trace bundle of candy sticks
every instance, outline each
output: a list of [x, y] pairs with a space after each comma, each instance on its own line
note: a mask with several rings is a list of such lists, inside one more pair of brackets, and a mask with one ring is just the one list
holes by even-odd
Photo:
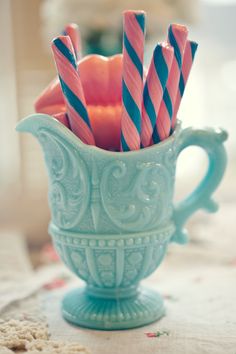
[[[155, 47], [146, 76], [143, 65], [145, 37], [145, 13], [141, 11], [125, 11], [123, 15], [123, 48], [122, 87], [120, 147], [120, 151], [138, 150], [163, 141], [171, 135], [175, 127], [177, 114], [189, 75], [197, 48], [197, 43], [188, 40], [188, 29], [184, 25], [174, 24], [169, 26], [166, 42], [160, 43]], [[72, 24], [65, 27], [64, 35], [53, 39], [52, 48], [66, 107], [66, 112], [59, 112], [54, 116], [73, 131], [85, 144], [96, 145], [87, 108], [77, 61], [81, 58], [80, 34], [76, 25]]]

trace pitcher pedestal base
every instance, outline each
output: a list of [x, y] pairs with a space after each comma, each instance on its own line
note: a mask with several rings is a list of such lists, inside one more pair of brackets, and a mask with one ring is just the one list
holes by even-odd
[[64, 298], [62, 304], [62, 312], [65, 319], [70, 322], [76, 325], [89, 328], [101, 330], [117, 330], [128, 329], [143, 326], [154, 322], [162, 317], [165, 313], [163, 301], [160, 295], [156, 292], [150, 289], [144, 287], [140, 287], [134, 296], [127, 298], [110, 299], [100, 298], [88, 295], [85, 288], [81, 288], [70, 291]]

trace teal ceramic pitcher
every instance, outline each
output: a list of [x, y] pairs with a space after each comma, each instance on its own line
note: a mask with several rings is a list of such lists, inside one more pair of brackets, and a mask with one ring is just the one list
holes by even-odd
[[[56, 250], [65, 264], [79, 277], [85, 281], [86, 286], [69, 292], [65, 297], [62, 304], [63, 316], [72, 323], [91, 328], [110, 330], [132, 328], [150, 323], [162, 317], [164, 313], [163, 301], [160, 295], [154, 291], [139, 285], [140, 281], [154, 272], [164, 258], [169, 242], [174, 241], [182, 244], [187, 241], [187, 235], [183, 228], [185, 222], [195, 211], [202, 208], [210, 212], [216, 211], [217, 205], [212, 198], [212, 194], [221, 180], [226, 166], [226, 156], [223, 142], [228, 136], [224, 130], [202, 129], [182, 129], [179, 122], [174, 133], [163, 142], [138, 151], [124, 152], [112, 152], [84, 144], [70, 131], [49, 115], [35, 114], [20, 122], [17, 127], [18, 131], [32, 133], [39, 141], [43, 149], [49, 178], [49, 201], [51, 212], [51, 222], [49, 228]], [[208, 171], [200, 184], [189, 197], [177, 205], [173, 205], [173, 199], [175, 180], [176, 161], [181, 151], [191, 145], [201, 146], [207, 153], [209, 158]]]

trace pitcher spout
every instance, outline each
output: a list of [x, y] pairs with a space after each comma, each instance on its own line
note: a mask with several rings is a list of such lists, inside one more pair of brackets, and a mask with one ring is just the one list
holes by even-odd
[[81, 218], [86, 210], [89, 198], [88, 177], [88, 169], [82, 156], [84, 152], [91, 151], [94, 147], [85, 144], [68, 129], [51, 116], [43, 114], [34, 114], [24, 119], [17, 125], [16, 130], [20, 132], [29, 132], [37, 138], [43, 150], [49, 179], [49, 202], [52, 215], [52, 223], [63, 230], [68, 229], [72, 230], [77, 229]]
[[78, 146], [83, 147], [84, 145], [74, 134], [56, 119], [51, 116], [46, 114], [37, 113], [31, 115], [27, 117], [22, 120], [17, 124], [16, 129], [19, 132], [28, 132], [35, 136], [39, 141], [42, 145], [41, 137], [46, 131], [54, 136], [57, 135], [59, 139], [69, 141], [69, 142]]
[[[22, 120], [17, 124], [16, 129], [19, 132], [27, 132], [32, 134], [39, 142], [44, 152], [47, 167], [50, 169], [51, 168], [50, 164], [52, 159], [54, 160], [58, 159], [61, 155], [65, 155], [64, 151], [70, 151], [72, 150], [81, 151], [89, 145], [86, 145], [65, 126], [52, 116], [45, 114], [38, 113], [31, 115]], [[58, 149], [64, 153], [59, 153]]]

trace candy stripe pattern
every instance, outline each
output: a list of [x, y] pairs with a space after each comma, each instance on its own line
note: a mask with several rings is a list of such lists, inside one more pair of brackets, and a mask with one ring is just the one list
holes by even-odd
[[194, 59], [198, 45], [197, 43], [189, 40], [187, 40], [184, 53], [183, 62], [182, 68], [180, 76], [179, 85], [178, 91], [175, 103], [172, 124], [174, 126], [176, 121], [177, 115], [179, 108], [185, 89], [186, 85], [191, 69]]
[[71, 41], [68, 36], [61, 36], [53, 40], [52, 44], [52, 48], [58, 72], [60, 82], [61, 86], [65, 99], [69, 121], [72, 131], [85, 143], [91, 145], [95, 145], [94, 137], [92, 131], [87, 110], [82, 86]]
[[173, 58], [174, 51], [172, 47], [166, 43], [157, 45], [154, 51], [146, 80], [144, 88], [143, 96], [142, 119], [141, 144], [142, 147], [146, 147], [152, 145], [152, 136], [154, 127], [156, 122], [157, 114], [159, 110], [168, 77], [172, 62]]
[[143, 64], [145, 32], [145, 13], [142, 11], [125, 11], [123, 17], [124, 24], [123, 45], [123, 66], [122, 89], [122, 104], [121, 127], [121, 151], [127, 151], [140, 149], [141, 121], [143, 86]]
[[70, 37], [73, 47], [77, 62], [81, 57], [81, 40], [79, 28], [77, 24], [71, 23], [66, 26], [64, 31], [63, 34]]
[[163, 98], [157, 117], [157, 119], [153, 134], [153, 140], [155, 144], [165, 139], [170, 135], [173, 115], [174, 105], [178, 89], [179, 82], [182, 65], [183, 55], [187, 38], [188, 32], [186, 26], [178, 25], [174, 24], [169, 27], [168, 36], [168, 41], [174, 49], [174, 56], [169, 76], [164, 93]]

